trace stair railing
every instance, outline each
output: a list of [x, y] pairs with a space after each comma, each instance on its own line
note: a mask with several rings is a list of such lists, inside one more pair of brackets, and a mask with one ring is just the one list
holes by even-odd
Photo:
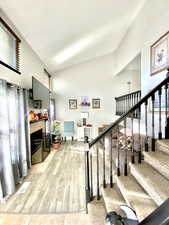
[[[119, 115], [120, 116], [127, 112], [131, 108], [140, 101], [141, 97], [141, 91], [139, 91], [141, 90], [137, 91], [124, 95], [120, 96], [115, 98], [116, 104], [116, 115]], [[137, 118], [138, 116], [138, 115], [136, 112], [134, 115], [134, 118]]]
[[[169, 98], [169, 77], [168, 77], [165, 79], [142, 98], [131, 108], [127, 112], [122, 115], [103, 132], [97, 137], [89, 143], [87, 138], [86, 140], [85, 163], [86, 187], [85, 185], [86, 193], [86, 205], [92, 200], [94, 195], [96, 195], [98, 200], [100, 197], [100, 187], [102, 184], [104, 189], [108, 183], [112, 189], [113, 187], [113, 164], [114, 166], [118, 177], [122, 174], [126, 176], [128, 175], [128, 167], [129, 163], [141, 163], [143, 159], [142, 150], [147, 151], [152, 150], [150, 151], [155, 151], [155, 138], [161, 139], [166, 135], [162, 132], [167, 129], [162, 127], [162, 108], [164, 108], [164, 112], [165, 122], [167, 125], [167, 120], [169, 113], [169, 104], [168, 106]], [[135, 114], [139, 115], [137, 121], [133, 118]], [[93, 168], [94, 157], [96, 162], [96, 166], [97, 167]], [[113, 146], [113, 141], [116, 141], [115, 146]], [[142, 125], [144, 129], [144, 134], [142, 131]], [[156, 113], [156, 107], [159, 110]], [[116, 147], [114, 152], [113, 147]]]

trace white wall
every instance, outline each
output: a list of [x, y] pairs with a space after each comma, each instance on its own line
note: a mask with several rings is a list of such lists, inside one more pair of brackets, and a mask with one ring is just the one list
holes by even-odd
[[[125, 94], [127, 90], [126, 83], [131, 78], [128, 73], [124, 74], [124, 68], [139, 54], [141, 54], [141, 85], [142, 95], [144, 95], [161, 81], [165, 78], [166, 71], [150, 77], [150, 46], [161, 36], [169, 30], [169, 0], [148, 0], [130, 27], [119, 47], [113, 55], [100, 58], [100, 59], [88, 62], [72, 68], [62, 71], [56, 75], [55, 83], [57, 95], [57, 118], [61, 120], [66, 119], [78, 119], [80, 114], [80, 109], [73, 111], [68, 111], [68, 98], [78, 98], [83, 95], [87, 95], [94, 98], [99, 96], [102, 100], [102, 106], [101, 110], [91, 112], [90, 120], [94, 123], [101, 124], [111, 122], [112, 118], [113, 110], [112, 97], [119, 96], [117, 95]], [[113, 78], [116, 74], [122, 74], [114, 78]], [[144, 133], [144, 124], [141, 131]], [[158, 126], [158, 122], [156, 120], [156, 126]], [[137, 75], [132, 77], [138, 77]], [[136, 82], [138, 85], [139, 81]], [[151, 124], [151, 119], [149, 121]]]
[[4, 79], [8, 81], [16, 84], [22, 86], [20, 87], [28, 88], [32, 88], [32, 76], [36, 77], [37, 79], [45, 85], [48, 86], [48, 77], [44, 72], [45, 65], [43, 64], [37, 56], [26, 42], [19, 32], [14, 28], [14, 26], [8, 19], [0, 9], [0, 15], [11, 27], [17, 34], [21, 40], [21, 44], [20, 61], [20, 69], [21, 75], [18, 74], [1, 65], [0, 66], [0, 79]]
[[[148, 0], [139, 14], [136, 18], [134, 22], [129, 29], [119, 48], [116, 52], [116, 63], [115, 74], [122, 70], [137, 54], [141, 53], [141, 85], [142, 97], [147, 93], [161, 81], [165, 78], [166, 74], [166, 70], [160, 73], [153, 76], [150, 75], [150, 46], [163, 35], [169, 30], [169, 0]], [[148, 120], [149, 124], [149, 134], [151, 137], [151, 112], [150, 107], [148, 108], [149, 118]], [[156, 118], [155, 119], [155, 126], [156, 134], [158, 131], [158, 113], [155, 113]], [[142, 133], [146, 132], [145, 131], [144, 124], [144, 113], [142, 113], [143, 118], [142, 122]], [[162, 121], [163, 131], [165, 126], [164, 115]]]
[[141, 70], [142, 90], [143, 94], [147, 93], [149, 89], [155, 86], [159, 81], [163, 79], [165, 72], [154, 76], [150, 76], [150, 46], [164, 34], [169, 30], [169, 0], [148, 0], [139, 14], [129, 29], [119, 48], [116, 52], [116, 63], [115, 74], [122, 70], [137, 54], [141, 53]]
[[[89, 111], [89, 118], [86, 122], [93, 124], [94, 128], [94, 136], [97, 135], [97, 127], [104, 124], [110, 124], [113, 120], [113, 115], [115, 112], [115, 102], [114, 98], [124, 94], [128, 94], [128, 87], [127, 82], [131, 80], [131, 91], [135, 91], [140, 89], [139, 71], [135, 70], [125, 70], [117, 76], [113, 77], [114, 61], [113, 55], [108, 55], [70, 68], [57, 73], [53, 83], [56, 94], [56, 118], [61, 121], [68, 120], [74, 120], [76, 123], [80, 118], [80, 112], [85, 111]], [[95, 98], [101, 98], [101, 109], [92, 109], [92, 107], [81, 107], [79, 105], [77, 110], [69, 110], [69, 106], [68, 102], [70, 98], [74, 98], [78, 100], [78, 105], [80, 102], [80, 96], [89, 96], [90, 99]]]

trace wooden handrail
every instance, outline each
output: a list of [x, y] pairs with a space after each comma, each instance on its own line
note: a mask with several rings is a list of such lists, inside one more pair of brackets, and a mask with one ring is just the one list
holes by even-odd
[[141, 90], [140, 90], [127, 94], [117, 97], [115, 97], [115, 100], [117, 100], [121, 98], [126, 97], [131, 95], [135, 95], [136, 94], [141, 93]]

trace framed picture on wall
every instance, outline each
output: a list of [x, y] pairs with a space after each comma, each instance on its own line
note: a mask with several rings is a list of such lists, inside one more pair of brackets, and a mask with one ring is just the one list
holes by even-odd
[[168, 32], [164, 35], [157, 41], [151, 46], [151, 75], [153, 75], [162, 71], [168, 68], [169, 68], [169, 32]]
[[92, 108], [95, 109], [100, 109], [100, 99], [98, 98], [96, 99], [92, 99]]
[[70, 110], [75, 109], [77, 109], [77, 99], [69, 99], [69, 108]]
[[87, 96], [82, 96], [81, 99], [80, 105], [83, 106], [90, 106], [90, 104], [89, 97]]
[[33, 100], [32, 104], [33, 102], [33, 108], [37, 109], [41, 109], [42, 107], [42, 101], [40, 100]]

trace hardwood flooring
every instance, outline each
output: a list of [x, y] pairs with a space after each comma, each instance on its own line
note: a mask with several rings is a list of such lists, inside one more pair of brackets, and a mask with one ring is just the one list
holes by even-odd
[[53, 150], [44, 162], [40, 164], [34, 165], [30, 171], [29, 176], [23, 182], [30, 182], [30, 184], [24, 193], [19, 193], [19, 190], [9, 198], [6, 203], [0, 205], [0, 213], [9, 213], [14, 214], [18, 213], [27, 214], [51, 214], [62, 213], [79, 212], [85, 210], [85, 187], [84, 164], [84, 159], [83, 144], [67, 142], [63, 145], [59, 151]]
[[76, 213], [74, 214], [55, 215], [23, 215], [5, 214], [0, 214], [0, 225], [89, 225], [88, 217], [89, 216], [83, 213]]
[[[77, 142], [68, 142], [63, 145], [59, 151], [52, 150], [50, 154], [44, 162], [33, 166], [29, 173], [29, 175], [20, 186], [16, 192], [4, 204], [0, 204], [0, 225], [85, 225], [102, 224], [104, 223], [105, 213], [104, 207], [90, 207], [88, 216], [85, 212], [85, 182], [84, 159], [84, 145]], [[94, 187], [96, 187], [96, 154], [93, 154], [93, 179]], [[100, 179], [100, 184], [102, 183], [103, 171], [103, 167], [101, 162]], [[102, 150], [99, 150], [100, 160], [102, 163]], [[26, 182], [26, 191], [22, 193], [23, 186]], [[94, 194], [96, 194], [96, 190], [94, 190]]]

